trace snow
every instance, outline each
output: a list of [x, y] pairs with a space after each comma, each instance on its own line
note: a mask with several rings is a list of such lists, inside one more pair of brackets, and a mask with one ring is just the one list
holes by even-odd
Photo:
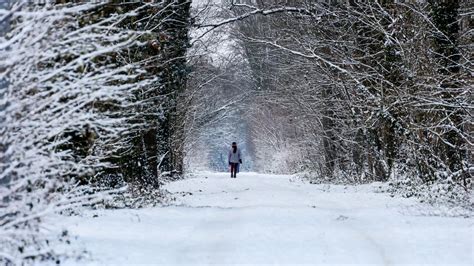
[[168, 206], [133, 210], [128, 209], [116, 210], [87, 211], [80, 216], [57, 219], [58, 226], [65, 227], [79, 238], [73, 244], [75, 248], [87, 248], [91, 255], [86, 261], [66, 261], [65, 265], [89, 265], [180, 264], [308, 264], [364, 264], [389, 265], [404, 264], [473, 265], [473, 222], [472, 218], [422, 216], [410, 211], [418, 205], [415, 200], [392, 197], [388, 194], [374, 192], [378, 184], [358, 186], [316, 185], [305, 183], [292, 177], [251, 173], [240, 173], [236, 179], [230, 179], [227, 173], [200, 173], [194, 177], [168, 184], [167, 188], [177, 200]]

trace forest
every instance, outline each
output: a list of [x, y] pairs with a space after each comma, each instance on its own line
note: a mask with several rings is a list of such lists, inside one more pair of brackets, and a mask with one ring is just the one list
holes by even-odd
[[384, 0], [364, 1], [342, 0], [172, 0], [136, 1], [4, 0], [0, 5], [0, 264], [11, 265], [56, 262], [73, 255], [58, 248], [58, 243], [70, 243], [75, 237], [65, 230], [53, 236], [45, 229], [54, 215], [78, 216], [78, 209], [134, 209], [159, 205], [171, 200], [166, 185], [201, 171], [228, 172], [227, 152], [231, 142], [236, 141], [242, 147], [244, 162], [241, 170], [276, 175], [292, 175], [312, 184], [341, 184], [349, 186], [383, 182], [389, 192], [420, 199], [432, 205], [463, 209], [471, 217], [474, 206], [472, 199], [473, 162], [474, 2], [466, 0], [432, 0], [420, 1]]

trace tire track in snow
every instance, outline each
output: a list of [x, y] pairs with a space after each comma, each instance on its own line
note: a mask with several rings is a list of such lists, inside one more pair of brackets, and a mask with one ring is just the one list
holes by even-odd
[[[336, 221], [344, 225], [344, 228], [347, 228], [358, 235], [368, 243], [377, 253], [381, 259], [383, 263], [383, 265], [388, 265], [386, 266], [392, 265], [392, 263], [390, 259], [389, 259], [385, 250], [367, 231], [356, 227], [348, 222], [352, 220], [349, 216], [345, 216], [343, 217], [347, 217], [341, 221]], [[351, 208], [346, 204], [344, 203], [347, 202], [343, 200], [341, 201], [331, 201], [331, 203], [337, 205], [338, 209], [348, 210]], [[337, 217], [336, 220], [338, 219]]]
[[[384, 265], [392, 265], [391, 261], [388, 257], [383, 247], [372, 237], [366, 231], [356, 227], [350, 223], [351, 218], [349, 221], [337, 221], [338, 226], [349, 230], [359, 237], [357, 239], [364, 241], [371, 251], [372, 249], [380, 258]], [[215, 209], [229, 211], [248, 209], [267, 209], [271, 208], [282, 209], [294, 208], [308, 209], [308, 211], [312, 211], [315, 209], [311, 206], [305, 205], [284, 205], [286, 206], [264, 204], [260, 205], [231, 206], [209, 205], [193, 205], [182, 202], [174, 206], [179, 207], [201, 209]], [[259, 180], [265, 184], [264, 187], [269, 191], [275, 191], [275, 193], [286, 190], [286, 192], [290, 191], [297, 194], [302, 198], [306, 195], [305, 191], [301, 189], [301, 185], [296, 185], [288, 179], [288, 185], [277, 182], [270, 177]], [[194, 193], [192, 194], [187, 194], [187, 200], [198, 195], [201, 197], [222, 195], [223, 198], [227, 194], [236, 194], [233, 196], [238, 196], [238, 193], [248, 192], [253, 193], [258, 192], [258, 190], [249, 188], [241, 189], [234, 189], [228, 182], [225, 190], [213, 192], [208, 192], [204, 189], [195, 190], [192, 192], [188, 192], [184, 191], [175, 193]], [[318, 206], [316, 209], [322, 208], [328, 210], [334, 210], [331, 214], [336, 214], [350, 209], [343, 201], [326, 201], [325, 203], [331, 206]], [[222, 242], [217, 246], [222, 247], [231, 244]], [[246, 225], [249, 223], [243, 223], [241, 222], [236, 225]], [[330, 249], [326, 243], [324, 246]], [[323, 192], [327, 194], [332, 192]]]
[[363, 239], [375, 250], [381, 259], [383, 263], [383, 265], [388, 265], [386, 266], [392, 265], [391, 261], [388, 257], [386, 253], [384, 248], [372, 237], [365, 231], [357, 228], [349, 224], [346, 224], [345, 226], [361, 237]]

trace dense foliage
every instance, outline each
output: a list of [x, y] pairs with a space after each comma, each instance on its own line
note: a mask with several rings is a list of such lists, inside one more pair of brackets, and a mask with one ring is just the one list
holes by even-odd
[[42, 224], [49, 214], [102, 201], [102, 196], [128, 184], [133, 196], [152, 195], [159, 201], [160, 195], [149, 191], [160, 187], [160, 176], [167, 172], [181, 172], [182, 158], [180, 147], [173, 139], [181, 131], [176, 108], [178, 95], [185, 87], [185, 53], [188, 43], [187, 38], [189, 1], [166, 1], [117, 3], [113, 2], [27, 1], [12, 1], [11, 5], [1, 10], [0, 21], [5, 31], [0, 43], [0, 77], [6, 84], [0, 97], [0, 233], [1, 237], [0, 262], [15, 263], [38, 259], [56, 259], [52, 240], [48, 238]]
[[[391, 177], [408, 177], [427, 182], [443, 180], [455, 182], [468, 189], [473, 171], [472, 150], [472, 27], [469, 15], [473, 7], [468, 1], [433, 1], [415, 4], [387, 1], [349, 2], [341, 1], [328, 4], [318, 1], [294, 1], [290, 4], [268, 1], [230, 1], [232, 18], [239, 18], [234, 34], [247, 58], [254, 85], [254, 98], [247, 100], [251, 131], [256, 153], [256, 164], [278, 172], [309, 172], [311, 176], [331, 180], [340, 179], [350, 181], [387, 180]], [[214, 27], [219, 23], [210, 23], [207, 27]]]

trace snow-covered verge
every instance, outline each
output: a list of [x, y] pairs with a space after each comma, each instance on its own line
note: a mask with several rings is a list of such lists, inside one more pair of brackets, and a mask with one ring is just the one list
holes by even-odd
[[55, 263], [69, 257], [80, 258], [76, 249], [55, 248], [59, 245], [66, 246], [71, 245], [72, 237], [66, 228], [55, 227], [50, 218], [59, 215], [69, 215], [77, 213], [76, 209], [82, 209], [101, 205], [105, 202], [113, 200], [115, 196], [120, 195], [123, 189], [109, 190], [103, 190], [86, 186], [68, 186], [52, 180], [27, 184], [23, 194], [13, 190], [8, 192], [7, 187], [0, 187], [0, 194], [3, 198], [0, 204], [0, 265], [22, 265], [42, 262], [47, 263]]
[[355, 186], [315, 184], [306, 183], [288, 176], [280, 176], [249, 173], [242, 173], [235, 179], [230, 179], [227, 174], [211, 173], [202, 173], [190, 178], [170, 183], [166, 187], [175, 199], [173, 204], [153, 208], [85, 211], [79, 216], [69, 217], [55, 217], [56, 228], [63, 228], [78, 238], [71, 246], [77, 250], [87, 249], [88, 253], [80, 260], [65, 260], [64, 265], [118, 265], [159, 264], [169, 265], [184, 264], [217, 264], [221, 265], [242, 264], [327, 264], [392, 265], [403, 264], [472, 265], [474, 261], [472, 252], [473, 218], [426, 216], [418, 211], [423, 204], [415, 200], [379, 192], [380, 183]]
[[351, 185], [363, 183], [369, 183], [377, 187], [376, 191], [390, 194], [393, 197], [411, 198], [419, 202], [425, 204], [420, 205], [418, 212], [424, 215], [441, 216], [451, 216], [474, 217], [474, 197], [472, 189], [464, 187], [460, 184], [454, 182], [450, 180], [440, 180], [429, 182], [423, 182], [420, 178], [408, 177], [393, 177], [387, 182], [374, 182], [361, 177], [358, 179], [354, 179], [349, 176], [344, 176], [341, 172], [338, 178], [334, 179], [321, 177], [311, 172], [301, 172], [294, 175], [295, 178], [301, 179], [312, 184], [328, 184]]
[[427, 203], [418, 209], [418, 212], [424, 215], [441, 216], [451, 216], [474, 217], [474, 197], [472, 189], [467, 189], [458, 184], [451, 181], [439, 181], [431, 183], [415, 182], [407, 178], [408, 179], [394, 180], [390, 181], [382, 190], [392, 194], [408, 198], [415, 198], [421, 203]]

